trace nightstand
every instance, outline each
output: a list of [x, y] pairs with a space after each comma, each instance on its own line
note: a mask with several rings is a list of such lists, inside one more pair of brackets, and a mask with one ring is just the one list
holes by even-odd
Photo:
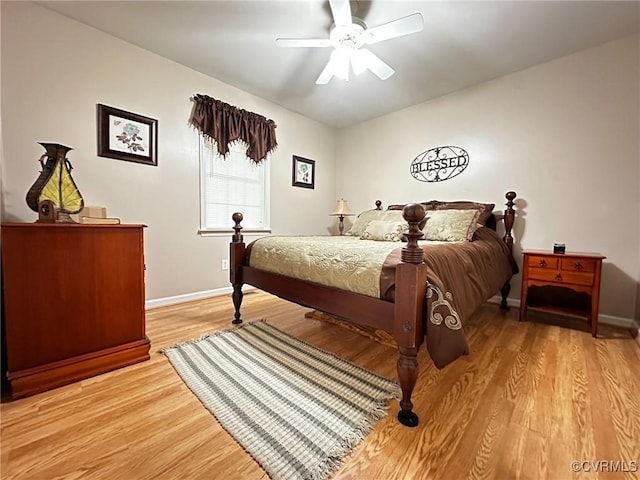
[[573, 311], [552, 306], [539, 305], [544, 309], [586, 316], [591, 323], [593, 337], [597, 337], [597, 330], [602, 262], [605, 257], [597, 253], [588, 253], [568, 252], [564, 254], [555, 254], [550, 251], [524, 250], [523, 255], [522, 289], [519, 320], [523, 319], [527, 306], [527, 299], [529, 287], [534, 286], [548, 286], [565, 287], [578, 292], [584, 292], [590, 295], [590, 311]]

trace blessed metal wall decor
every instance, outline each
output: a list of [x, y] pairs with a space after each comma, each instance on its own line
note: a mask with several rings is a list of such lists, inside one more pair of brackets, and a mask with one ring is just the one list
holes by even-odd
[[430, 149], [420, 154], [411, 162], [410, 169], [411, 175], [417, 180], [425, 182], [437, 182], [447, 180], [456, 176], [466, 169], [469, 163], [469, 155], [464, 149], [454, 146], [444, 146]]

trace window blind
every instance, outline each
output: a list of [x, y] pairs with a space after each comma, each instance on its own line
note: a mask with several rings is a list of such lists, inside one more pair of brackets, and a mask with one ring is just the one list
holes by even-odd
[[201, 191], [202, 212], [201, 217], [201, 230], [221, 230], [230, 231], [234, 223], [231, 218], [234, 212], [241, 212], [244, 218], [242, 225], [245, 230], [269, 230], [269, 175], [270, 155], [258, 165], [246, 156], [246, 146], [239, 142], [235, 142], [229, 146], [229, 154], [224, 158], [218, 154], [214, 143], [200, 139], [200, 159], [202, 184]]

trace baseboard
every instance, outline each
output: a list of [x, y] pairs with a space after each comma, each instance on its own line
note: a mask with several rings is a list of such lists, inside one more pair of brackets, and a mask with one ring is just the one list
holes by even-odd
[[[598, 314], [598, 324], [604, 324], [616, 327], [633, 329], [640, 330], [638, 325], [632, 318], [628, 318], [608, 315], [602, 314]], [[520, 300], [508, 298], [508, 302], [509, 306], [519, 308], [520, 306]], [[496, 295], [496, 296], [490, 298], [487, 302], [500, 304], [501, 300], [501, 297]]]
[[[192, 301], [224, 295], [231, 294], [234, 289], [230, 286], [226, 287], [210, 290], [179, 295], [175, 296], [149, 300], [145, 301], [145, 309], [149, 309]], [[243, 285], [243, 292], [254, 289], [255, 287], [248, 285]]]
[[619, 317], [599, 314], [598, 323], [606, 324], [612, 326], [632, 329], [637, 330], [639, 329], [638, 325], [633, 319], [629, 318]]

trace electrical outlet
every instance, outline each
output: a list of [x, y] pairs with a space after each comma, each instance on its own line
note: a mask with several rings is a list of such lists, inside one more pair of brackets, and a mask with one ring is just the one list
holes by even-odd
[[229, 260], [223, 259], [221, 263], [221, 269], [224, 271], [229, 269]]

